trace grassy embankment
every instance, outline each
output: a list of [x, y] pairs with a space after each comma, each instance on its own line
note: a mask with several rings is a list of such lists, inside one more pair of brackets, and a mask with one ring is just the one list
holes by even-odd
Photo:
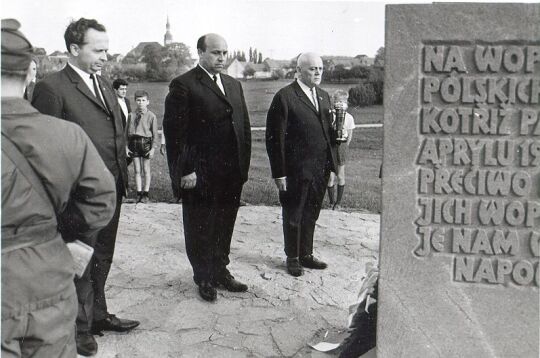
[[[382, 128], [357, 128], [354, 132], [354, 136], [349, 148], [349, 161], [346, 167], [347, 184], [342, 204], [345, 209], [375, 212], [380, 211], [380, 201], [381, 183], [378, 177], [382, 156]], [[243, 201], [253, 205], [279, 205], [276, 189], [270, 174], [269, 164], [264, 141], [264, 131], [253, 131], [252, 155], [249, 179], [243, 189]], [[265, 126], [267, 110], [275, 93], [290, 81], [250, 81], [242, 83], [244, 90], [252, 127], [261, 127]], [[172, 199], [167, 165], [164, 157], [157, 153], [152, 162], [153, 175], [151, 189], [151, 199], [157, 201], [168, 201]], [[164, 99], [168, 91], [168, 83], [133, 83], [128, 88], [128, 95], [131, 99], [136, 89], [144, 89], [150, 93], [150, 110], [156, 114], [160, 123], [163, 117], [163, 109]], [[383, 111], [381, 105], [364, 108], [351, 108], [350, 111], [354, 118], [356, 124], [382, 123]], [[330, 92], [340, 88], [347, 89], [353, 85], [322, 84], [322, 88]], [[130, 181], [134, 190], [133, 169], [130, 165]]]

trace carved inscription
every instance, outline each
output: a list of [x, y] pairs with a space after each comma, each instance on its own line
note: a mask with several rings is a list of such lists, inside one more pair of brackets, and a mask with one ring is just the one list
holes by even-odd
[[417, 179], [417, 215], [415, 223], [418, 242], [412, 252], [421, 259], [436, 259], [436, 255], [452, 255], [452, 266], [449, 270], [455, 282], [516, 286], [540, 287], [540, 43], [521, 43], [516, 41], [506, 44], [428, 44], [424, 44], [421, 56], [418, 128], [420, 143], [416, 157]]

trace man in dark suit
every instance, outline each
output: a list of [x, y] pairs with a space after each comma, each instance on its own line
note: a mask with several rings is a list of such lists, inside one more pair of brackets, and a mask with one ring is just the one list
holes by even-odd
[[117, 193], [115, 213], [109, 224], [96, 235], [94, 247], [94, 257], [85, 274], [75, 282], [79, 304], [79, 311], [77, 319], [77, 351], [83, 355], [91, 355], [97, 353], [97, 343], [92, 334], [102, 334], [102, 330], [127, 331], [136, 327], [140, 322], [130, 320], [120, 319], [108, 313], [105, 297], [104, 287], [112, 262], [122, 199], [127, 187], [126, 145], [119, 106], [111, 86], [98, 75], [107, 58], [108, 36], [104, 27], [95, 20], [81, 18], [67, 27], [64, 37], [69, 54], [69, 61], [64, 69], [45, 78], [36, 84], [32, 103], [40, 112], [76, 123], [86, 132], [97, 149], [108, 169], [115, 177]]
[[246, 285], [234, 279], [226, 267], [229, 263], [230, 244], [239, 205], [242, 187], [247, 179], [250, 160], [251, 138], [249, 118], [241, 84], [233, 78], [222, 73], [227, 55], [227, 42], [218, 34], [207, 34], [198, 40], [199, 65], [171, 82], [166, 100], [163, 126], [166, 140], [167, 157], [173, 186], [177, 188], [176, 193], [182, 197], [184, 230], [187, 254], [194, 272], [194, 280], [203, 299], [210, 301], [216, 300], [216, 287], [222, 286], [229, 291], [242, 292], [248, 290]]
[[330, 98], [327, 92], [316, 86], [321, 82], [323, 67], [321, 57], [312, 53], [305, 53], [299, 56], [297, 66], [298, 80], [278, 91], [272, 102], [267, 116], [266, 135], [266, 146], [270, 161], [272, 176], [278, 189], [283, 213], [283, 228], [288, 272], [295, 277], [303, 274], [303, 268], [324, 269], [327, 265], [313, 256], [313, 238], [316, 221], [319, 215], [330, 172], [335, 170], [336, 154], [332, 128], [332, 113], [330, 109]]
[[115, 92], [121, 111], [120, 111], [124, 128], [126, 127], [127, 122], [129, 115], [131, 112], [130, 100], [126, 97], [127, 91], [128, 82], [123, 79], [119, 78], [114, 80], [112, 85]]

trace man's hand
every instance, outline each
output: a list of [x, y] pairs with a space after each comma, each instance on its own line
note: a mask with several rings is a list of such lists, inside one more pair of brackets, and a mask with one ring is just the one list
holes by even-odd
[[149, 153], [148, 155], [149, 159], [153, 158], [155, 152], [155, 148], [152, 148]]
[[165, 144], [161, 144], [160, 147], [160, 151], [161, 155], [165, 155]]
[[284, 178], [278, 178], [274, 179], [276, 185], [279, 191], [287, 191], [286, 177], [282, 177]]
[[128, 148], [127, 146], [126, 148], [126, 155], [127, 157], [131, 157], [132, 155], [132, 154]]
[[192, 173], [185, 176], [181, 177], [181, 188], [186, 189], [193, 189], [196, 185], [197, 177], [195, 172]]

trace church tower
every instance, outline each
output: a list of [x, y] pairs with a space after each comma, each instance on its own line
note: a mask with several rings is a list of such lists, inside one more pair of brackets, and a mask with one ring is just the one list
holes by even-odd
[[166, 32], [164, 36], [164, 46], [168, 46], [173, 43], [173, 37], [170, 31], [170, 27], [169, 18], [167, 14]]

